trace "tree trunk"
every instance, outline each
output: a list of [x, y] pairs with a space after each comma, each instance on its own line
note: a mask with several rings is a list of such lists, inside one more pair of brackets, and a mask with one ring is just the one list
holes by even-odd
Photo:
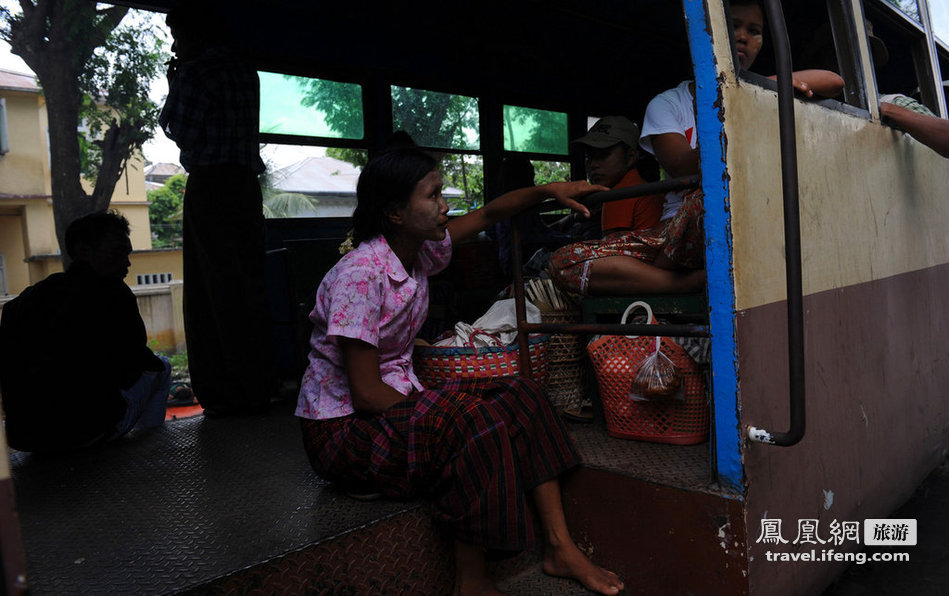
[[[88, 195], [81, 186], [80, 151], [78, 136], [80, 100], [79, 75], [95, 49], [100, 46], [128, 11], [128, 7], [111, 7], [96, 11], [96, 3], [85, 0], [19, 0], [23, 15], [18, 21], [11, 24], [9, 39], [13, 53], [19, 55], [36, 74], [42, 87], [48, 116], [52, 203], [57, 237], [66, 267], [69, 259], [65, 252], [64, 234], [68, 225], [78, 217], [107, 208], [119, 174], [112, 171], [103, 172], [106, 181], [97, 187], [93, 196]], [[124, 160], [119, 160], [118, 170], [120, 173]]]

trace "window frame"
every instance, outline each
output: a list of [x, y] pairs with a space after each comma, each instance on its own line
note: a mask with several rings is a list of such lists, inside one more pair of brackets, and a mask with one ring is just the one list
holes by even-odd
[[[864, 13], [869, 5], [874, 10], [883, 12], [896, 26], [905, 28], [908, 33], [916, 38], [911, 41], [911, 51], [916, 76], [920, 91], [921, 102], [931, 109], [935, 113], [943, 117], [947, 117], [947, 104], [945, 94], [942, 90], [942, 77], [936, 41], [930, 17], [929, 0], [916, 0], [920, 18], [919, 23], [914, 19], [886, 0], [864, 0]], [[874, 81], [879, 97], [881, 93], [876, 83], [876, 73], [873, 72]]]

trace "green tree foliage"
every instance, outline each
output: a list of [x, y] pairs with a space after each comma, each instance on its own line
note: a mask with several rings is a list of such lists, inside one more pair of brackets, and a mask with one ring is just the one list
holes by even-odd
[[471, 97], [393, 86], [392, 95], [393, 126], [395, 130], [403, 130], [409, 134], [417, 144], [429, 147], [464, 149], [473, 149], [478, 147], [478, 141], [468, 139], [478, 128], [478, 120], [479, 114], [476, 99]]
[[298, 77], [287, 75], [287, 79], [296, 81], [300, 87], [302, 92], [301, 104], [305, 107], [312, 107], [324, 114], [326, 124], [343, 138], [362, 138], [364, 133], [363, 128], [363, 110], [361, 94], [359, 87], [349, 84], [320, 79]]
[[571, 179], [569, 162], [546, 161], [536, 161], [532, 161], [535, 172], [535, 185], [541, 185], [558, 181], [568, 181]]
[[463, 191], [463, 196], [457, 199], [448, 199], [450, 210], [458, 210], [466, 212], [484, 205], [484, 176], [482, 160], [469, 155], [453, 154], [446, 154], [441, 162], [441, 170], [444, 186], [456, 188]]
[[80, 131], [81, 145], [85, 142], [86, 151], [81, 154], [83, 166], [82, 173], [88, 180], [96, 180], [102, 165], [106, 136], [111, 133], [115, 138], [110, 148], [126, 158], [152, 138], [156, 126], [160, 107], [147, 96], [151, 82], [161, 74], [160, 70], [169, 56], [163, 49], [164, 43], [151, 26], [123, 26], [114, 30], [102, 47], [97, 49], [87, 63], [79, 81], [82, 98], [80, 117], [89, 132]]
[[[406, 131], [417, 144], [426, 147], [450, 149], [476, 149], [480, 147], [477, 133], [479, 116], [477, 100], [472, 97], [393, 86], [392, 97], [393, 129]], [[349, 138], [360, 138], [364, 135], [361, 96], [351, 86], [324, 80], [289, 77], [298, 82], [303, 93], [302, 105], [316, 109], [325, 115], [325, 121], [336, 133]], [[505, 121], [511, 128], [510, 134], [524, 141], [514, 150], [559, 153], [567, 147], [565, 116], [561, 113], [506, 106]], [[470, 155], [446, 153], [440, 163], [445, 185], [462, 190], [465, 195], [458, 199], [448, 199], [451, 210], [467, 211], [484, 205], [484, 173], [481, 159]], [[537, 184], [569, 179], [569, 164], [561, 162], [535, 162]], [[326, 151], [329, 156], [363, 167], [368, 159], [365, 151], [346, 148], [331, 148]]]
[[361, 149], [329, 147], [326, 152], [329, 157], [347, 162], [359, 168], [364, 167], [368, 161], [368, 154], [365, 150]]
[[158, 248], [180, 247], [182, 243], [182, 216], [184, 193], [188, 177], [184, 174], [178, 174], [169, 178], [161, 189], [147, 191], [147, 197], [151, 204], [149, 208], [150, 225], [153, 237], [153, 247]]
[[542, 153], [565, 154], [568, 145], [566, 119], [565, 113], [506, 105], [504, 105], [504, 146], [506, 150]]
[[[144, 24], [138, 22], [133, 30], [119, 27], [130, 8], [97, 4], [88, 0], [18, 0], [19, 13], [0, 6], [0, 35], [37, 75], [45, 98], [48, 121], [53, 207], [57, 235], [61, 248], [66, 227], [75, 219], [91, 212], [105, 210], [109, 205], [115, 187], [132, 153], [151, 136], [158, 106], [147, 102], [148, 83], [162, 65], [163, 56], [151, 39]], [[104, 106], [102, 117], [88, 121], [93, 135], [81, 141], [77, 133], [82, 117], [91, 115], [95, 106]], [[98, 164], [92, 193], [87, 193], [82, 185], [84, 159], [87, 173], [92, 174], [94, 164]]]

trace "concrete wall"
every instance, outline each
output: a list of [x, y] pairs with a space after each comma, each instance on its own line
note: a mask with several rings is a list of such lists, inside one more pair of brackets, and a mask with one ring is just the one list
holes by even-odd
[[139, 306], [139, 310], [147, 329], [150, 347], [154, 350], [170, 353], [181, 352], [186, 350], [184, 326], [182, 312], [182, 282], [178, 281], [169, 284], [150, 287], [144, 286], [133, 287]]
[[[185, 335], [182, 311], [182, 281], [176, 281], [169, 284], [150, 286], [136, 286], [131, 289], [136, 296], [140, 313], [145, 324], [150, 348], [154, 350], [170, 353], [186, 351]], [[2, 318], [3, 305], [15, 296], [0, 297], [0, 318]]]

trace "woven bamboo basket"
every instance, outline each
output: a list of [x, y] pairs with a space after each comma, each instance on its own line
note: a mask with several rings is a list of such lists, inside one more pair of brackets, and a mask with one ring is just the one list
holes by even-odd
[[[554, 408], [559, 411], [579, 409], [584, 397], [584, 358], [586, 354], [581, 335], [555, 334], [550, 337], [548, 348], [548, 379], [546, 388]], [[541, 311], [541, 318], [543, 323], [577, 323], [580, 319], [580, 311], [575, 309], [556, 311]]]

